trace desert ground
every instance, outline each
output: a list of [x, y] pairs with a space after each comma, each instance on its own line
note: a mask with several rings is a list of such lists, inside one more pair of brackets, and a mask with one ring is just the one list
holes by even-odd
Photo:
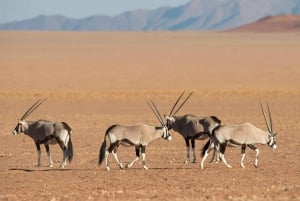
[[[174, 32], [0, 32], [0, 200], [196, 200], [300, 200], [300, 140], [299, 136], [300, 122], [300, 33]], [[256, 145], [260, 150], [258, 169], [253, 166], [255, 152], [247, 148], [244, 170], [240, 166], [241, 151], [239, 147], [228, 147], [225, 154], [227, 161], [234, 167], [230, 170], [222, 163], [205, 163], [205, 169], [201, 170], [199, 166], [201, 150], [206, 141], [196, 141], [197, 163], [185, 163], [186, 155], [185, 142], [179, 134], [171, 130], [172, 142], [160, 139], [151, 143], [146, 150], [146, 160], [149, 170], [143, 170], [141, 161], [128, 169], [119, 169], [113, 157], [110, 156], [110, 171], [106, 172], [104, 164], [98, 165], [99, 150], [104, 138], [104, 133], [109, 126], [115, 124], [132, 125], [140, 122], [156, 126], [159, 122], [147, 105], [145, 100], [152, 99], [162, 114], [168, 114], [177, 98], [183, 92], [195, 92], [177, 115], [195, 114], [201, 117], [214, 115], [221, 119], [223, 124], [235, 124], [250, 122], [266, 131], [266, 127], [258, 101], [269, 104], [277, 137], [277, 150], [273, 152], [267, 145]], [[37, 161], [36, 148], [32, 139], [23, 134], [15, 136], [11, 134], [22, 114], [37, 100], [44, 97], [49, 97], [40, 107], [29, 116], [28, 120], [44, 119], [67, 122], [73, 129], [72, 138], [74, 149], [74, 158], [64, 169], [59, 168], [63, 155], [57, 144], [50, 147], [55, 165], [51, 168], [47, 166], [47, 155], [42, 145], [42, 167], [36, 167]], [[119, 157], [124, 164], [135, 158], [134, 147], [120, 147], [118, 151]]]

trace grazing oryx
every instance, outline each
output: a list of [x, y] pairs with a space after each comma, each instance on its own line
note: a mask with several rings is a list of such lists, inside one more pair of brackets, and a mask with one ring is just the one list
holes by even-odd
[[[171, 140], [172, 138], [168, 131], [168, 130], [159, 112], [156, 107], [152, 101], [149, 102], [147, 101], [148, 104], [160, 122], [162, 126], [151, 126], [143, 124], [138, 124], [130, 126], [117, 125], [113, 125], [109, 127], [106, 131], [102, 145], [100, 149], [99, 158], [99, 166], [103, 161], [105, 157], [106, 169], [108, 171], [110, 170], [108, 162], [108, 157], [111, 152], [114, 156], [120, 168], [123, 169], [123, 166], [117, 156], [117, 150], [120, 144], [124, 146], [135, 146], [136, 158], [131, 162], [124, 167], [129, 168], [140, 158], [140, 151], [142, 154], [143, 168], [147, 170], [148, 168], [145, 163], [145, 159], [146, 153], [145, 155], [146, 146], [153, 141], [158, 139], [162, 137], [167, 140]], [[106, 150], [107, 138], [109, 138], [110, 146]]]
[[220, 158], [228, 168], [232, 168], [225, 159], [224, 154], [226, 149], [227, 143], [229, 143], [237, 145], [241, 145], [242, 156], [240, 164], [242, 168], [245, 168], [244, 163], [246, 146], [250, 147], [252, 150], [256, 151], [256, 156], [254, 164], [256, 168], [258, 164], [258, 159], [259, 149], [253, 145], [257, 143], [263, 144], [267, 144], [271, 147], [273, 151], [277, 148], [276, 143], [275, 134], [273, 130], [272, 120], [270, 110], [267, 103], [269, 119], [269, 124], [268, 122], [263, 108], [261, 102], [260, 105], [267, 127], [268, 131], [265, 131], [249, 123], [245, 123], [237, 125], [222, 125], [215, 128], [211, 137], [211, 145], [204, 148], [203, 152], [203, 159], [201, 163], [201, 167], [203, 170], [203, 165], [208, 153], [213, 147], [217, 150], [220, 150]]
[[73, 148], [71, 139], [71, 135], [72, 129], [64, 122], [52, 122], [44, 120], [33, 121], [29, 121], [25, 120], [29, 115], [43, 103], [46, 99], [46, 98], [42, 100], [40, 99], [31, 106], [24, 114], [18, 122], [18, 123], [14, 130], [12, 131], [14, 135], [18, 134], [23, 133], [27, 135], [33, 139], [36, 145], [38, 155], [37, 166], [40, 167], [41, 165], [41, 155], [40, 144], [44, 144], [48, 157], [49, 163], [49, 167], [52, 167], [53, 163], [51, 157], [49, 146], [49, 144], [59, 144], [63, 152], [63, 159], [60, 167], [65, 167], [67, 160], [71, 162], [73, 155]]
[[185, 140], [186, 143], [187, 155], [186, 163], [190, 162], [190, 142], [191, 140], [193, 155], [193, 161], [191, 162], [195, 163], [196, 161], [195, 144], [195, 139], [200, 140], [202, 140], [207, 139], [212, 132], [213, 129], [221, 124], [221, 122], [218, 118], [214, 116], [206, 117], [198, 117], [194, 115], [189, 114], [182, 116], [173, 116], [177, 113], [190, 97], [192, 94], [191, 92], [188, 96], [177, 109], [175, 112], [173, 112], [176, 106], [184, 94], [184, 91], [179, 97], [171, 110], [170, 114], [166, 117], [167, 125], [168, 129], [172, 129], [182, 135]]

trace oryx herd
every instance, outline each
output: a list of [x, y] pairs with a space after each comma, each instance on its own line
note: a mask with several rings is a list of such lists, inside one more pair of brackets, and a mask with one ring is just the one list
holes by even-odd
[[[100, 166], [105, 159], [105, 167], [108, 172], [110, 170], [108, 157], [112, 153], [120, 169], [129, 168], [142, 156], [142, 165], [143, 169], [148, 169], [145, 161], [147, 145], [156, 140], [162, 138], [169, 141], [172, 138], [169, 132], [171, 129], [178, 133], [184, 138], [186, 145], [186, 163], [192, 162], [196, 162], [195, 140], [208, 140], [202, 150], [202, 160], [200, 164], [201, 169], [204, 169], [204, 163], [210, 151], [215, 151], [211, 161], [222, 159], [221, 160], [228, 168], [232, 168], [227, 162], [224, 155], [227, 146], [231, 145], [236, 146], [240, 145], [242, 154], [240, 165], [244, 168], [245, 151], [247, 146], [256, 152], [256, 157], [254, 163], [256, 168], [258, 164], [259, 149], [254, 144], [267, 144], [274, 151], [276, 148], [276, 140], [269, 106], [267, 103], [268, 116], [260, 102], [260, 106], [267, 128], [267, 132], [249, 123], [245, 123], [234, 125], [223, 125], [220, 119], [215, 116], [200, 117], [195, 115], [189, 114], [179, 116], [175, 116], [193, 93], [190, 93], [182, 102], [178, 107], [178, 105], [184, 95], [184, 91], [176, 100], [169, 114], [163, 117], [152, 100], [147, 100], [146, 102], [155, 115], [161, 125], [157, 126], [152, 126], [141, 123], [133, 125], [120, 125], [116, 124], [109, 127], [105, 132], [103, 142], [100, 148], [98, 163]], [[73, 147], [71, 137], [72, 129], [66, 122], [53, 122], [45, 120], [31, 121], [25, 120], [28, 116], [42, 104], [47, 98], [37, 100], [18, 121], [17, 125], [13, 131], [13, 135], [24, 133], [33, 139], [36, 146], [38, 155], [37, 166], [41, 166], [41, 152], [40, 145], [44, 144], [47, 154], [50, 168], [53, 164], [50, 152], [49, 144], [58, 144], [62, 150], [63, 155], [61, 166], [65, 168], [67, 161], [71, 162], [73, 157]], [[117, 155], [117, 150], [119, 145], [135, 147], [136, 157], [130, 162], [124, 166]], [[190, 143], [192, 147], [193, 156], [192, 161], [190, 158]]]

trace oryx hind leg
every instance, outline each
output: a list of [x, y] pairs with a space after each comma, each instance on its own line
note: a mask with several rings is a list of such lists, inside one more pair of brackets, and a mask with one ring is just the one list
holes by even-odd
[[118, 143], [116, 147], [115, 145], [115, 147], [112, 152], [112, 153], [114, 156], [114, 157], [118, 164], [121, 170], [122, 169], [124, 168], [117, 155], [117, 150], [119, 146], [119, 145]]
[[215, 152], [215, 146], [214, 142], [211, 141], [213, 140], [208, 140], [210, 141], [206, 142], [210, 144], [208, 145], [206, 150], [202, 150], [204, 151], [204, 154], [202, 160], [200, 164], [201, 169], [204, 169], [204, 163], [206, 159], [207, 158], [209, 153], [210, 153], [213, 148], [214, 150], [214, 154]]
[[[109, 157], [110, 152], [111, 153], [115, 150], [115, 153], [116, 151], [115, 149], [118, 149], [115, 147], [118, 147], [119, 143], [120, 142], [114, 142], [116, 143], [111, 143], [109, 147], [105, 152], [105, 160], [106, 170], [109, 171], [110, 171], [109, 164], [109, 159], [108, 161]], [[114, 155], [117, 162], [119, 162], [119, 160], [116, 154], [117, 153], [112, 154]]]
[[220, 151], [220, 157], [223, 162], [228, 168], [232, 168], [232, 166], [228, 164], [224, 156], [225, 150], [226, 152], [227, 143], [223, 143], [225, 144], [219, 144], [217, 147], [217, 151]]
[[49, 167], [53, 167], [53, 162], [51, 156], [50, 149], [48, 144], [44, 144], [47, 154], [48, 158], [48, 161]]

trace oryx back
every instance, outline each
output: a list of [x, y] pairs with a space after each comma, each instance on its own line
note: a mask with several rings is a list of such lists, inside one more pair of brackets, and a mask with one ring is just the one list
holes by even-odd
[[243, 144], [251, 144], [258, 143], [265, 144], [267, 139], [267, 133], [264, 131], [249, 123], [242, 123], [244, 124], [234, 125], [227, 125], [221, 126], [214, 131], [214, 134], [219, 143], [224, 143], [228, 141], [231, 143], [240, 145]]

